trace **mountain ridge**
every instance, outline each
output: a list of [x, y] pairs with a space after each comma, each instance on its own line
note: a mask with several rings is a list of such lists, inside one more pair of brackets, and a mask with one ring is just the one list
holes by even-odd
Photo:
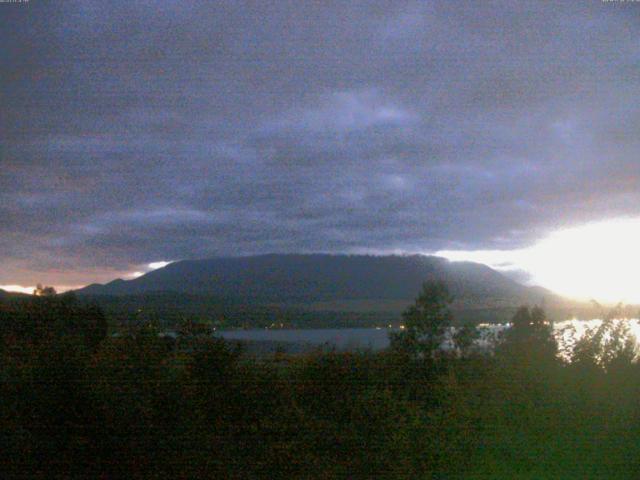
[[131, 280], [117, 279], [106, 284], [93, 284], [75, 291], [81, 295], [127, 295], [158, 292], [171, 292], [212, 295], [252, 303], [301, 303], [354, 300], [412, 300], [418, 293], [423, 282], [431, 280], [443, 280], [458, 300], [496, 303], [503, 305], [546, 302], [557, 303], [563, 301], [559, 296], [541, 287], [524, 286], [483, 264], [472, 262], [454, 262], [441, 257], [424, 255], [387, 255], [383, 256], [335, 254], [266, 254], [254, 256], [214, 258], [178, 261]]

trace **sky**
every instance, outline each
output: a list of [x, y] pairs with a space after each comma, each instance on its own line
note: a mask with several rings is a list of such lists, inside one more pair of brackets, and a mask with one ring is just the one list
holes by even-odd
[[531, 279], [531, 266], [514, 263], [513, 251], [532, 248], [561, 231], [612, 219], [636, 219], [640, 214], [640, 3], [625, 2], [421, 1], [363, 2], [130, 0], [49, 2], [32, 0], [22, 3], [0, 3], [1, 110], [0, 117], [0, 285], [31, 286], [38, 282], [65, 288], [137, 275], [172, 260], [276, 252], [425, 253], [444, 252], [468, 258], [486, 251], [508, 252], [495, 262], [523, 280]]

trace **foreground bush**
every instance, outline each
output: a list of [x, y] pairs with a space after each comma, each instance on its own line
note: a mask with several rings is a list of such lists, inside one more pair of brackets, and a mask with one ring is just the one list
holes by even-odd
[[[556, 355], [541, 313], [520, 312], [522, 323], [492, 355], [441, 356], [434, 358], [400, 350], [380, 353], [321, 353], [297, 357], [251, 358], [221, 340], [195, 336], [172, 343], [162, 339], [154, 329], [144, 325], [118, 337], [104, 336], [96, 342], [96, 309], [73, 302], [63, 305], [0, 306], [2, 321], [0, 384], [0, 467], [4, 478], [464, 478], [636, 478], [640, 451], [640, 413], [635, 402], [640, 392], [640, 369], [621, 334], [587, 336], [575, 351], [581, 360], [567, 364]], [[596, 346], [599, 337], [618, 340]], [[15, 319], [28, 319], [25, 329]]]

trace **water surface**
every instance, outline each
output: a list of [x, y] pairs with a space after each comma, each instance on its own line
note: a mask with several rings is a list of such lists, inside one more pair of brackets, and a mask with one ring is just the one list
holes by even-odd
[[[342, 351], [353, 351], [361, 349], [369, 349], [375, 351], [383, 350], [389, 346], [389, 333], [398, 329], [384, 328], [347, 328], [345, 329], [257, 329], [218, 331], [218, 335], [227, 340], [233, 340], [270, 343], [281, 346], [289, 344], [305, 345], [308, 349], [315, 347], [323, 346]], [[571, 339], [572, 331], [575, 339], [579, 338], [587, 329], [596, 327], [601, 324], [601, 320], [590, 320], [586, 321], [574, 319], [554, 323], [554, 331], [561, 349]], [[478, 342], [480, 348], [489, 345], [494, 338], [507, 328], [508, 324], [482, 324], [480, 327], [482, 335]], [[631, 334], [640, 340], [640, 322], [637, 318], [628, 320], [618, 320], [627, 323]], [[451, 342], [445, 342], [444, 348], [451, 347]]]

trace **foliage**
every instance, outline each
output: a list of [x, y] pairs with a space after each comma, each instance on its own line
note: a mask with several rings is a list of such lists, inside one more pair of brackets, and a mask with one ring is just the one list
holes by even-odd
[[466, 322], [463, 326], [456, 329], [452, 338], [454, 346], [460, 354], [462, 356], [467, 356], [472, 352], [474, 344], [480, 337], [480, 331], [472, 322]]
[[607, 317], [599, 326], [586, 330], [574, 344], [570, 357], [571, 364], [584, 366], [588, 368], [600, 368], [607, 371], [621, 366], [630, 364], [637, 356], [636, 346], [638, 341], [631, 333], [625, 321]]
[[544, 311], [539, 307], [530, 308], [526, 306], [522, 306], [517, 310], [512, 319], [510, 328], [505, 331], [503, 341], [498, 350], [498, 354], [504, 356], [508, 362], [519, 362], [534, 367], [539, 364], [544, 363], [555, 362], [558, 352], [558, 346], [553, 331], [553, 326], [547, 319]]
[[96, 304], [81, 302], [72, 292], [60, 295], [27, 297], [28, 299], [18, 298], [0, 305], [0, 335], [6, 343], [24, 342], [37, 344], [51, 342], [63, 336], [78, 336], [88, 348], [93, 349], [104, 339], [108, 331], [107, 319], [100, 308]]
[[415, 301], [402, 315], [404, 329], [399, 332], [390, 335], [391, 344], [393, 349], [407, 352], [412, 354], [429, 358], [433, 356], [442, 344], [447, 328], [451, 325], [452, 317], [449, 306], [453, 300], [446, 285], [441, 282], [426, 282], [423, 286], [420, 294]]
[[[73, 299], [56, 296], [0, 305], [0, 468], [4, 478], [434, 478], [637, 478], [640, 471], [640, 418], [635, 401], [640, 393], [640, 366], [630, 352], [624, 324], [607, 321], [573, 349], [572, 364], [557, 357], [542, 310], [521, 308], [494, 356], [474, 354], [469, 348], [464, 356], [441, 356], [437, 363], [401, 349], [379, 352], [330, 353], [252, 358], [226, 342], [201, 335], [187, 335], [172, 343], [160, 337], [155, 326], [142, 323], [117, 336], [94, 335], [97, 312]], [[430, 353], [447, 322], [445, 294], [429, 289], [412, 312], [417, 339], [431, 339], [421, 351]], [[458, 338], [459, 346], [468, 345], [469, 331]]]

